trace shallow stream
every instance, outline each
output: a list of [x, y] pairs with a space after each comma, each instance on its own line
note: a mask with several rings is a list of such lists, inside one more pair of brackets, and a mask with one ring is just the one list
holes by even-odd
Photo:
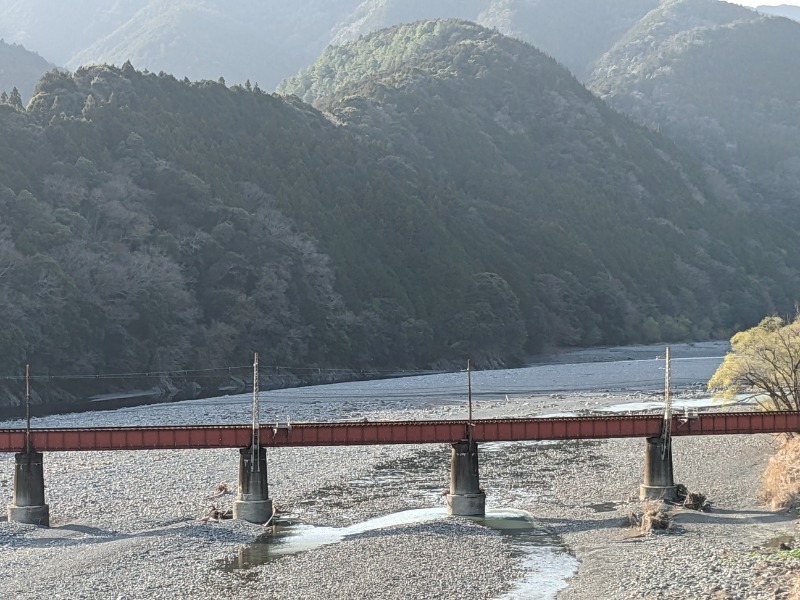
[[[577, 569], [577, 562], [561, 545], [559, 540], [539, 525], [531, 513], [515, 509], [489, 509], [483, 518], [476, 517], [470, 518], [476, 523], [506, 535], [515, 555], [521, 558], [527, 574], [508, 591], [498, 598], [504, 600], [518, 600], [529, 599], [542, 600], [553, 598], [556, 592], [566, 586], [566, 580]], [[220, 567], [226, 570], [248, 569], [293, 554], [336, 543], [368, 532], [386, 528], [445, 519], [449, 518], [444, 507], [408, 510], [379, 517], [345, 527], [311, 526], [286, 517], [278, 518], [268, 530], [252, 543], [241, 547], [235, 556], [220, 560]]]

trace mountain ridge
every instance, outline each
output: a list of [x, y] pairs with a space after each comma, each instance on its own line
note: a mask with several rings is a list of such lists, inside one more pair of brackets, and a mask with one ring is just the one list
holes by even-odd
[[[666, 2], [627, 34], [629, 41], [622, 40], [600, 60], [588, 84], [591, 90], [639, 122], [664, 131], [700, 160], [711, 177], [719, 179], [720, 193], [727, 193], [735, 203], [745, 203], [775, 214], [783, 213], [797, 223], [800, 197], [796, 187], [799, 175], [795, 165], [800, 154], [800, 121], [791, 107], [800, 100], [800, 86], [795, 85], [793, 57], [785, 53], [785, 48], [800, 44], [800, 24], [717, 3], [677, 0]], [[688, 28], [680, 13], [694, 12], [698, 4], [708, 7], [707, 20]]]
[[0, 313], [7, 324], [0, 366], [13, 373], [22, 357], [62, 373], [183, 371], [221, 364], [245, 364], [258, 348], [265, 363], [292, 369], [396, 369], [461, 365], [467, 355], [479, 366], [515, 365], [544, 347], [708, 339], [757, 322], [765, 312], [792, 310], [800, 270], [800, 239], [786, 218], [779, 220], [745, 200], [732, 201], [730, 191], [685, 149], [657, 131], [635, 123], [594, 96], [563, 65], [530, 45], [474, 23], [440, 19], [393, 27], [327, 50], [317, 62], [280, 88], [290, 96], [271, 95], [250, 84], [228, 86], [223, 79], [193, 82], [163, 73], [137, 71], [129, 61], [119, 67], [91, 66], [70, 74], [51, 71], [42, 78], [28, 107], [0, 104], [0, 265], [12, 265], [0, 294]]

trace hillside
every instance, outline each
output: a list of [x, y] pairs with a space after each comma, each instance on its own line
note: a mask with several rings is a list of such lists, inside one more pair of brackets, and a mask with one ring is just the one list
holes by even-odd
[[[636, 322], [641, 336], [645, 322], [663, 331], [676, 325], [675, 317], [685, 316], [697, 333], [732, 308], [740, 317], [762, 302], [754, 285], [720, 268], [736, 255], [755, 268], [753, 275], [772, 261], [772, 240], [765, 222], [738, 212], [748, 207], [735, 207], [708, 185], [704, 174], [666, 139], [631, 125], [592, 96], [559, 65], [532, 47], [475, 25], [449, 21], [400, 26], [365, 37], [354, 43], [328, 49], [316, 64], [283, 83], [278, 90], [299, 96], [368, 139], [383, 140], [389, 150], [419, 168], [435, 164], [440, 177], [469, 198], [461, 238], [469, 251], [475, 222], [488, 226], [494, 234], [483, 240], [487, 247], [472, 251], [477, 260], [487, 260], [511, 285], [528, 320], [529, 339], [548, 339], [550, 335], [579, 344], [613, 339]], [[531, 315], [545, 315], [539, 330]], [[761, 254], [759, 259], [744, 259], [742, 252]], [[463, 226], [451, 219], [451, 232]], [[744, 237], [751, 241], [746, 251], [740, 242]]]
[[218, 0], [148, 0], [143, 7], [107, 35], [97, 39], [89, 39], [87, 45], [71, 54], [65, 64], [71, 68], [98, 62], [119, 65], [128, 60], [140, 68], [164, 72], [194, 80], [225, 78], [229, 83], [243, 83], [248, 80], [271, 91], [280, 79], [312, 61], [326, 45], [330, 29], [336, 21], [340, 11], [346, 11], [355, 0], [340, 0], [330, 3], [319, 0], [305, 0], [301, 3], [265, 3], [254, 0], [231, 3]]
[[795, 224], [800, 223], [800, 115], [795, 109], [800, 98], [800, 84], [795, 76], [794, 53], [787, 50], [800, 47], [800, 24], [788, 20], [761, 16], [749, 10], [711, 0], [675, 0], [664, 3], [633, 28], [599, 62], [589, 84], [591, 90], [636, 120], [665, 133], [700, 160], [710, 182], [732, 203], [758, 207]]
[[[790, 310], [797, 295], [800, 242], [794, 230], [754, 214], [741, 214], [716, 196], [692, 161], [663, 137], [633, 124], [591, 95], [560, 65], [533, 47], [476, 25], [458, 21], [433, 21], [389, 29], [326, 52], [317, 64], [286, 84], [285, 90], [313, 100], [324, 113], [296, 99], [271, 96], [255, 88], [138, 72], [132, 66], [83, 68], [72, 75], [49, 72], [26, 110], [0, 105], [0, 313], [4, 323], [0, 369], [19, 374], [27, 361], [50, 376], [71, 375], [54, 390], [79, 396], [95, 385], [125, 389], [157, 383], [170, 394], [191, 395], [242, 371], [198, 372], [204, 368], [248, 364], [255, 349], [276, 378], [331, 369], [390, 369], [461, 365], [467, 355], [483, 366], [513, 364], [546, 345], [580, 345], [707, 338], [756, 322], [765, 312]], [[75, 380], [98, 373], [140, 373], [142, 380]]]
[[336, 45], [355, 40], [376, 30], [398, 24], [435, 18], [459, 18], [468, 20], [530, 43], [555, 58], [581, 79], [589, 74], [591, 64], [613, 45], [615, 41], [648, 12], [659, 4], [658, 0], [539, 0], [535, 2], [528, 0], [472, 0], [468, 2], [458, 2], [451, 0], [414, 1], [402, 0], [364, 0], [357, 9], [337, 25], [331, 43]]
[[42, 76], [53, 67], [37, 54], [29, 51], [17, 44], [7, 44], [0, 39], [0, 91], [9, 94], [16, 88], [20, 95], [22, 103], [26, 104], [33, 92], [35, 85]]
[[[344, 43], [389, 26], [426, 19], [457, 18], [472, 21], [532, 44], [564, 64], [583, 82], [592, 74], [592, 64], [662, 1], [652, 0], [303, 0], [293, 3], [267, 3], [251, 0], [232, 3], [219, 0], [118, 0], [112, 3], [90, 0], [56, 3], [45, 0], [0, 0], [0, 39], [23, 45], [63, 68], [75, 69], [86, 64], [122, 64], [129, 59], [138, 68], [196, 80], [225, 78], [228, 84], [250, 82], [271, 91], [280, 81], [315, 61], [326, 45]], [[796, 7], [760, 7], [760, 12], [797, 18]], [[754, 12], [738, 6], [728, 5], [727, 10]], [[686, 25], [691, 27], [692, 15], [687, 15]], [[718, 0], [707, 0], [719, 5], [726, 5]]]
[[97, 0], [71, 0], [67, 2], [53, 2], [49, 0], [0, 0], [0, 11], [4, 17], [0, 21], [0, 36], [8, 42], [20, 44], [62, 67], [66, 67], [71, 56], [92, 42], [108, 35], [129, 19], [145, 4], [148, 0], [115, 0], [111, 2], [101, 2]]
[[247, 79], [270, 91], [283, 78], [314, 60], [332, 37], [331, 29], [357, 7], [359, 0], [303, 0], [297, 3], [266, 3], [255, 0], [244, 0], [233, 3], [216, 0], [122, 0], [111, 3], [89, 0], [55, 4], [47, 0], [0, 0], [0, 9], [5, 17], [0, 23], [0, 37], [22, 44], [61, 66], [74, 70], [86, 64], [114, 64], [118, 66], [129, 60], [139, 68], [197, 80], [225, 78], [229, 83], [244, 83]]
[[589, 74], [589, 65], [606, 51], [616, 39], [658, 4], [658, 0], [466, 0], [303, 0], [293, 3], [267, 3], [249, 0], [232, 3], [219, 0], [124, 0], [110, 4], [93, 0], [56, 4], [43, 0], [0, 0], [0, 9], [5, 17], [0, 24], [0, 37], [22, 44], [63, 67], [74, 69], [86, 64], [121, 64], [128, 60], [139, 68], [197, 80], [225, 78], [228, 83], [257, 82], [264, 90], [271, 90], [283, 79], [312, 63], [328, 44], [339, 44], [391, 25], [435, 18], [463, 18], [532, 43], [559, 60], [581, 78]]

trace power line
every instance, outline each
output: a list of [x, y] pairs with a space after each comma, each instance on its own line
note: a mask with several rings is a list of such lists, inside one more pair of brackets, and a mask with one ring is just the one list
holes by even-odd
[[[230, 373], [242, 371], [250, 372], [252, 365], [240, 365], [199, 369], [186, 369], [163, 371], [147, 371], [88, 374], [84, 373], [66, 374], [31, 375], [29, 379], [41, 381], [64, 380], [92, 380], [139, 379], [169, 377], [182, 377], [205, 378], [218, 377], [226, 372]], [[290, 374], [302, 372], [309, 373], [335, 373], [365, 375], [395, 375], [409, 376], [439, 374], [441, 370], [370, 369], [322, 367], [297, 367], [282, 365], [262, 365], [259, 369], [259, 373], [269, 374], [272, 370], [277, 374], [284, 372]], [[21, 381], [26, 379], [26, 375], [6, 375], [0, 377], [0, 381]]]

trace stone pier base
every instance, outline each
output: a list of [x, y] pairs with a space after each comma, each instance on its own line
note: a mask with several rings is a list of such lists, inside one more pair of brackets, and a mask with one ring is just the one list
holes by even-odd
[[12, 502], [7, 507], [8, 521], [45, 526], [49, 526], [49, 507], [45, 502], [43, 467], [43, 455], [39, 452], [32, 451], [15, 454], [16, 463], [13, 484]]
[[640, 500], [657, 499], [667, 501], [675, 501], [677, 497], [677, 489], [674, 483], [672, 454], [671, 449], [671, 440], [664, 441], [663, 437], [654, 437], [646, 440], [645, 464], [644, 473], [644, 481], [640, 488]]
[[485, 516], [485, 493], [480, 489], [479, 480], [477, 444], [470, 440], [462, 440], [452, 444], [451, 459], [451, 469], [450, 492], [446, 497], [448, 514], [462, 516]]
[[253, 450], [244, 447], [240, 452], [240, 457], [238, 487], [238, 493], [236, 499], [233, 503], [233, 519], [240, 519], [259, 524], [269, 523], [273, 515], [273, 505], [268, 493], [268, 486], [266, 456], [266, 448], [259, 448], [256, 454], [256, 463], [253, 463]]

